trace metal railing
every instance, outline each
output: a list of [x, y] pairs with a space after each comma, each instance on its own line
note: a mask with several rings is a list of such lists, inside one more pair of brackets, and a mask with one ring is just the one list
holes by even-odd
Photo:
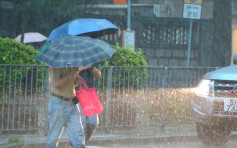
[[[187, 123], [193, 123], [190, 113], [191, 110], [190, 101], [194, 94], [193, 89], [197, 85], [201, 78], [205, 73], [217, 69], [215, 68], [198, 68], [154, 67], [101, 67], [102, 74], [102, 78], [94, 82], [105, 111], [99, 115], [100, 119], [99, 127], [109, 129], [120, 127], [153, 126], [163, 126], [172, 124]], [[0, 95], [0, 123], [1, 133], [12, 132], [35, 132], [47, 129], [48, 119], [48, 115], [47, 110], [49, 98], [48, 67], [44, 66], [28, 65], [0, 65]]]
[[97, 89], [105, 109], [103, 113], [100, 116], [100, 126], [107, 128], [125, 127], [148, 126], [163, 126], [172, 124], [187, 123], [193, 123], [191, 112], [191, 100], [195, 94], [194, 90], [205, 73], [216, 69], [218, 68], [188, 68], [166, 67], [101, 67], [103, 78], [97, 81]]
[[43, 121], [41, 119], [42, 115], [45, 111], [45, 104], [41, 104], [46, 93], [46, 86], [47, 88], [46, 82], [47, 68], [46, 66], [24, 65], [0, 65], [0, 83], [2, 84], [0, 87], [0, 117], [1, 121], [0, 125], [2, 133], [3, 132], [30, 131], [29, 132], [35, 131], [40, 128]]

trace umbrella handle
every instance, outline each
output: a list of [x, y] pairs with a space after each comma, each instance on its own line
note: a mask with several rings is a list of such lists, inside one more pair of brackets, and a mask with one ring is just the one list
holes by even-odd
[[67, 63], [66, 68], [70, 67], [71, 63]]

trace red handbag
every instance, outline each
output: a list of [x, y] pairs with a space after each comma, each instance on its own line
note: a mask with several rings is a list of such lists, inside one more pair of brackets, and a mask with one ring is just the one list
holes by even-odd
[[84, 117], [85, 116], [90, 116], [98, 114], [102, 112], [103, 110], [103, 108], [96, 91], [94, 87], [93, 88], [89, 88], [83, 79], [81, 79], [82, 84], [83, 84], [85, 89], [82, 88], [81, 83], [80, 86], [80, 90], [77, 91], [76, 95], [81, 105]]

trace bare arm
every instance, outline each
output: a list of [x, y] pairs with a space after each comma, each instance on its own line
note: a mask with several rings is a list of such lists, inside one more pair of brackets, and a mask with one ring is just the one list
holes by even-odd
[[[74, 80], [74, 85], [75, 87], [79, 85], [81, 82], [80, 78], [81, 78], [78, 74], [77, 75]], [[91, 65], [87, 65], [89, 66], [79, 67], [79, 73], [84, 70], [89, 69], [87, 68], [91, 68]]]
[[93, 67], [93, 69], [91, 71], [93, 75], [96, 79], [99, 79], [101, 76], [101, 71], [95, 67]]
[[[76, 80], [77, 81], [78, 81], [77, 76], [78, 78], [79, 72], [80, 72], [91, 67], [91, 65], [86, 66], [77, 68], [73, 68], [70, 72], [69, 74], [64, 77], [63, 77], [58, 81], [53, 84], [55, 88], [56, 87], [60, 87], [64, 85], [70, 81], [68, 80], [74, 79], [74, 85]], [[75, 77], [76, 75], [76, 79]]]

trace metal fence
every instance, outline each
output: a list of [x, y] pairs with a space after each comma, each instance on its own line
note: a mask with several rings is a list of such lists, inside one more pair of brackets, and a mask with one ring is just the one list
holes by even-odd
[[0, 117], [1, 121], [0, 126], [2, 132], [17, 132], [15, 131], [25, 132], [23, 131], [33, 132], [37, 130], [42, 122], [40, 118], [45, 110], [45, 105], [41, 103], [41, 99], [45, 97], [46, 91], [46, 83], [47, 66], [34, 66], [12, 65], [0, 65], [0, 83], [2, 84], [0, 87]]
[[[119, 127], [134, 127], [141, 126], [145, 127], [152, 126], [163, 126], [172, 124], [187, 123], [192, 123], [193, 121], [190, 115], [191, 108], [190, 100], [194, 94], [193, 88], [197, 85], [202, 76], [207, 72], [217, 68], [194, 68], [148, 67], [101, 67], [102, 73], [102, 78], [94, 82], [105, 111], [99, 115], [100, 119], [99, 127], [107, 129], [111, 129]], [[33, 133], [47, 128], [48, 121], [47, 119], [48, 115], [47, 110], [48, 102], [49, 98], [48, 67], [44, 66], [0, 65], [0, 95], [0, 123], [1, 133], [18, 132], [22, 132]]]

